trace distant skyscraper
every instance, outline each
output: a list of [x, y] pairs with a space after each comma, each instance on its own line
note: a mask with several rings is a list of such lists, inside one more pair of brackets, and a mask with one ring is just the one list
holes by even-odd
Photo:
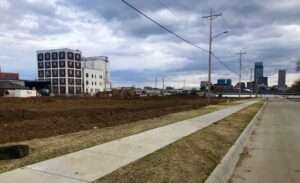
[[286, 87], [286, 70], [279, 70], [278, 75], [278, 88], [281, 89], [285, 89]]
[[261, 79], [262, 77], [263, 79], [264, 67], [262, 62], [256, 62], [255, 65], [254, 74], [254, 78], [255, 82], [259, 82]]

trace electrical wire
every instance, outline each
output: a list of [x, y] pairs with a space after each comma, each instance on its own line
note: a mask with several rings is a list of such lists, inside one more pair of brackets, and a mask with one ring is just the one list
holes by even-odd
[[222, 65], [228, 70], [232, 73], [238, 76], [240, 75], [235, 71], [232, 69], [218, 57], [213, 53], [212, 54], [212, 55], [215, 59], [217, 61]]
[[206, 52], [210, 52], [209, 51], [203, 48], [188, 40], [182, 37], [176, 33], [172, 31], [149, 16], [144, 13], [140, 10], [135, 7], [131, 4], [129, 3], [125, 0], [120, 0], [124, 3], [129, 7], [133, 9], [141, 15], [143, 16], [155, 24], [169, 33], [173, 35], [184, 42], [198, 49], [203, 50], [201, 51], [208, 53]]
[[[120, 0], [129, 7], [137, 12], [141, 15], [149, 20], [155, 24], [169, 33], [173, 35], [184, 42], [206, 53], [210, 53], [209, 52], [208, 50], [203, 48], [188, 40], [182, 37], [176, 33], [169, 29], [152, 18], [144, 13], [140, 10], [125, 0]], [[231, 72], [237, 75], [238, 75], [237, 72], [234, 71], [218, 57], [213, 53], [211, 53], [214, 58], [227, 69]]]

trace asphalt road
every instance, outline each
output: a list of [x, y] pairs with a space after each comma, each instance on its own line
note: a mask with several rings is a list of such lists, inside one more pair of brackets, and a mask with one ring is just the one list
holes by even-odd
[[247, 143], [244, 155], [242, 155], [241, 159], [236, 169], [231, 181], [233, 183], [300, 183], [300, 101], [294, 101], [282, 99], [270, 99], [263, 113], [259, 122]]

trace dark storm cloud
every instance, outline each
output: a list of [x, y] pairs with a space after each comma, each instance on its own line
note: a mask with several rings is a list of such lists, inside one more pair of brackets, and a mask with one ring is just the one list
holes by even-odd
[[[115, 78], [140, 82], [157, 74], [177, 73], [189, 75], [190, 73], [207, 72], [207, 53], [201, 51], [187, 45], [139, 15], [119, 0], [51, 0], [47, 1], [37, 0], [9, 0], [11, 8], [0, 11], [0, 35], [7, 37], [13, 37], [18, 40], [23, 39], [33, 40], [46, 39], [50, 36], [68, 38], [71, 47], [75, 45], [85, 50], [99, 50], [114, 59], [113, 67]], [[247, 1], [241, 0], [189, 0], [185, 1], [179, 0], [127, 0], [153, 18], [177, 33], [206, 49], [208, 40], [208, 21], [201, 17], [208, 14], [212, 6], [215, 12], [223, 12], [223, 17], [214, 21], [214, 34], [228, 30], [229, 34], [221, 37], [214, 41], [214, 52], [221, 57], [236, 55], [232, 58], [222, 58], [222, 60], [234, 70], [238, 70], [238, 61], [237, 52], [242, 49], [248, 52], [246, 56], [244, 65], [246, 70], [253, 66], [254, 61], [264, 61], [267, 70], [275, 70], [281, 68], [288, 68], [300, 58], [300, 54], [298, 50], [300, 46], [300, 3], [296, 0], [285, 1], [277, 0], [251, 0]], [[215, 74], [227, 72], [225, 67], [214, 59], [213, 64]], [[2, 49], [8, 50], [6, 56], [13, 55], [11, 48], [5, 45]], [[139, 77], [129, 76], [131, 72]], [[143, 60], [144, 64], [140, 64], [139, 60]], [[60, 43], [65, 41], [59, 39]]]

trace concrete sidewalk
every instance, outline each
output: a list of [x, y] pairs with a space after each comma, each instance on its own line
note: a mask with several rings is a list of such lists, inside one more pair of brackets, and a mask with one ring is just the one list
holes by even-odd
[[232, 183], [296, 183], [300, 182], [300, 118], [300, 102], [295, 102], [282, 99], [270, 99], [262, 115], [258, 124], [255, 128], [253, 133], [247, 142], [246, 147], [247, 154], [241, 157], [240, 162], [237, 167], [232, 178]]
[[103, 144], [90, 148], [39, 163], [9, 172], [0, 175], [0, 183], [13, 183], [17, 182], [30, 183], [43, 183], [47, 182], [56, 183], [68, 183], [91, 182], [113, 172], [119, 168], [144, 157], [180, 139], [206, 127], [241, 110], [246, 107], [255, 103], [256, 101], [250, 101], [205, 115], [151, 130], [131, 136]]

